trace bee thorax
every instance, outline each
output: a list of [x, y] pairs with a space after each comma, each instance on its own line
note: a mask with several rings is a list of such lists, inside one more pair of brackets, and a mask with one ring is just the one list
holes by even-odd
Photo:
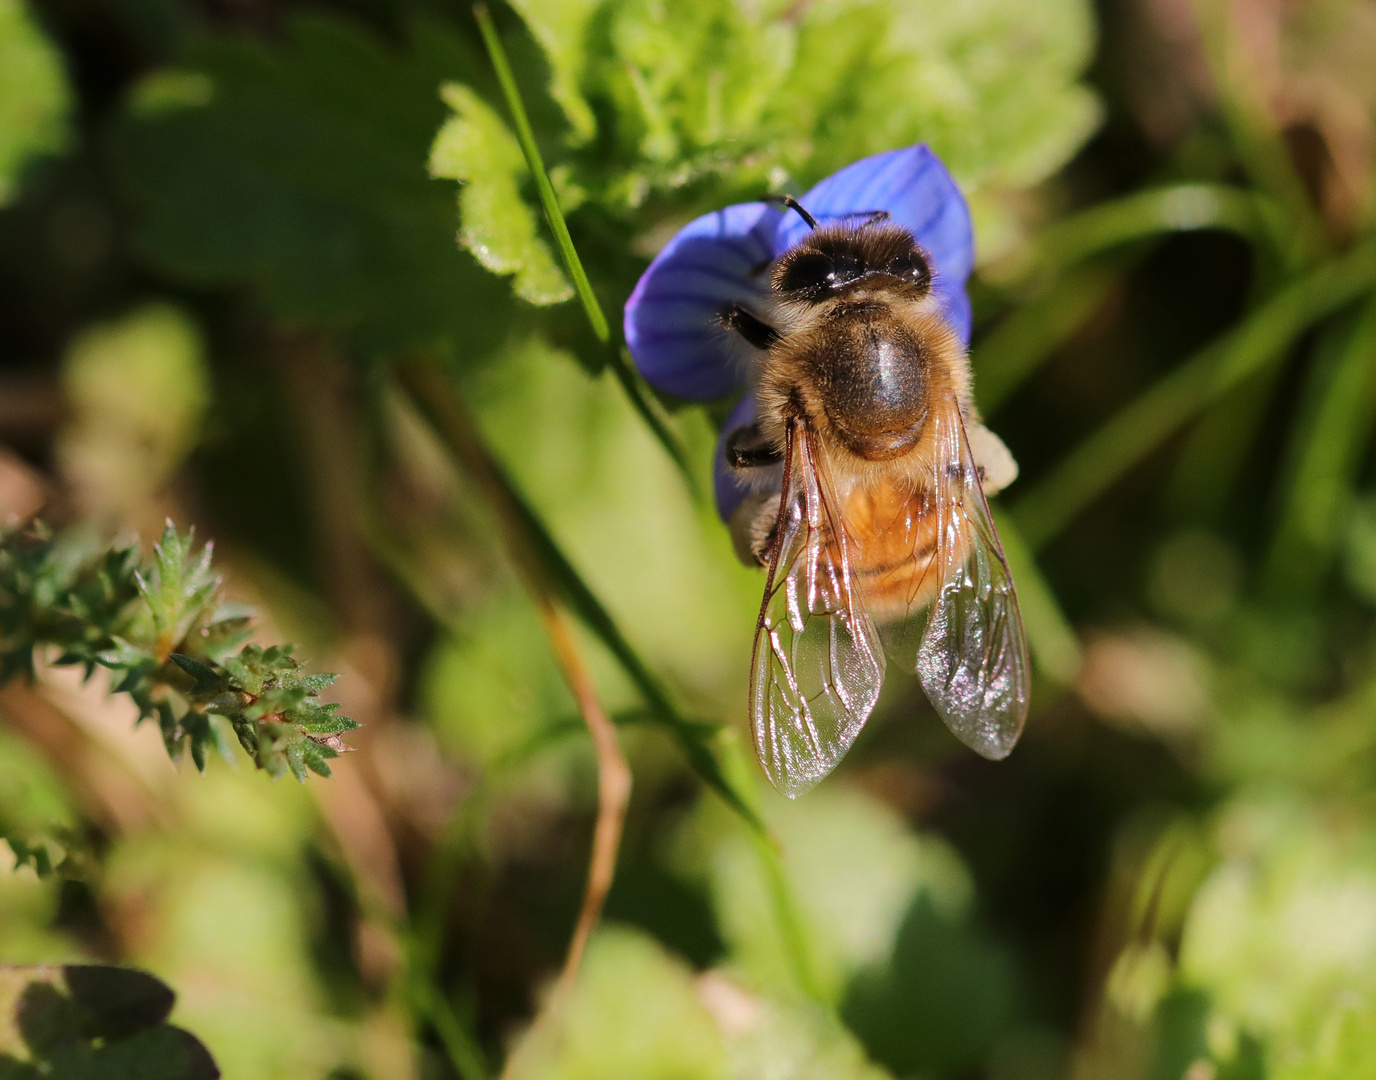
[[839, 438], [855, 455], [871, 460], [886, 460], [910, 451], [921, 436], [928, 409], [927, 367], [921, 341], [882, 304], [864, 303], [839, 307], [828, 321], [826, 345], [811, 352], [806, 365], [822, 405]]

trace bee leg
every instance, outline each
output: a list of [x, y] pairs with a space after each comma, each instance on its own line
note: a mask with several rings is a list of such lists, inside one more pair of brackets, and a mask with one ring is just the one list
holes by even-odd
[[750, 424], [736, 429], [728, 435], [725, 445], [725, 456], [728, 464], [734, 469], [754, 468], [777, 465], [782, 461], [782, 454], [774, 444], [763, 437], [756, 424]]
[[751, 345], [761, 350], [768, 349], [780, 336], [777, 330], [762, 321], [739, 304], [731, 304], [722, 311], [720, 318], [721, 324], [727, 329], [738, 333]]
[[[734, 548], [741, 561], [748, 566], [765, 565], [772, 542], [772, 532], [777, 522], [780, 493], [776, 490], [754, 491], [738, 506], [729, 523]], [[783, 456], [781, 450], [762, 435], [757, 424], [753, 423], [735, 429], [727, 435], [724, 448], [726, 461], [731, 469], [742, 471], [779, 466]]]
[[767, 566], [774, 543], [774, 536], [778, 526], [780, 492], [754, 492], [739, 505], [728, 524], [734, 550], [742, 564], [752, 567]]

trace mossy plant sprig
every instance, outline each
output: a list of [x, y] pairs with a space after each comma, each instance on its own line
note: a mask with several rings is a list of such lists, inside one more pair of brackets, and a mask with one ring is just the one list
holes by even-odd
[[204, 770], [208, 748], [233, 758], [230, 729], [258, 767], [277, 777], [289, 772], [303, 782], [309, 771], [329, 777], [329, 760], [350, 749], [339, 736], [359, 725], [318, 696], [337, 679], [334, 674], [304, 674], [291, 646], [250, 644], [253, 611], [224, 600], [221, 578], [211, 569], [212, 544], [195, 549], [194, 530], [182, 534], [169, 520], [149, 559], [136, 544], [102, 545], [80, 530], [53, 533], [40, 524], [0, 536], [0, 684], [20, 674], [33, 675], [38, 650], [56, 650], [54, 665], [84, 667], [88, 679], [98, 667], [112, 671], [111, 692], [129, 695], [139, 709], [139, 719], [157, 722], [169, 755], [177, 761], [187, 749], [198, 770]]

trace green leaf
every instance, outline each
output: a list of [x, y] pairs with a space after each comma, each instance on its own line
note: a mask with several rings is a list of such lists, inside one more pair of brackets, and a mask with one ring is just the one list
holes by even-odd
[[457, 227], [453, 191], [426, 176], [428, 150], [447, 113], [435, 90], [444, 80], [465, 76], [468, 47], [440, 22], [422, 20], [395, 49], [342, 19], [315, 15], [293, 18], [273, 46], [225, 38], [200, 40], [175, 71], [152, 73], [153, 85], [136, 88], [110, 139], [118, 176], [140, 212], [138, 243], [157, 268], [177, 278], [215, 287], [251, 287], [280, 320], [347, 335], [366, 352], [462, 345], [463, 355], [476, 358], [503, 338], [509, 294], [453, 242]]
[[576, 151], [570, 159], [576, 182], [611, 209], [636, 208], [656, 191], [673, 192], [704, 178], [725, 181], [721, 199], [786, 186], [803, 186], [865, 155], [922, 140], [931, 144], [969, 190], [1025, 187], [1048, 176], [1076, 150], [1099, 120], [1098, 102], [1078, 80], [1094, 51], [1092, 11], [1084, 0], [1040, 0], [1011, 6], [994, 0], [936, 7], [888, 0], [827, 0], [806, 4], [743, 4], [730, 0], [632, 0], [594, 5], [527, 0], [516, 5], [545, 51], [552, 73], [551, 92], [570, 118], [575, 147], [588, 142], [587, 106], [597, 118], [599, 159], [591, 170]]
[[14, 856], [16, 869], [27, 866], [31, 867], [40, 878], [47, 877], [52, 873], [54, 865], [52, 857], [44, 843], [33, 843], [22, 838], [8, 835], [3, 838]]
[[695, 996], [691, 969], [652, 940], [630, 930], [608, 927], [597, 933], [589, 943], [575, 987], [558, 1008], [546, 1010], [516, 1044], [504, 1074], [514, 1080], [579, 1080], [594, 1077], [634, 1077], [638, 1080], [727, 1080], [725, 1052], [711, 1015]]
[[578, 142], [587, 142], [596, 132], [596, 118], [581, 90], [589, 49], [587, 40], [592, 18], [602, 4], [602, 0], [512, 0], [511, 6], [517, 11], [545, 52], [551, 67], [550, 93], [564, 110]]
[[504, 1075], [514, 1080], [583, 1080], [594, 1077], [634, 1077], [638, 1080], [758, 1080], [765, 1076], [791, 1080], [886, 1080], [888, 1074], [868, 1061], [863, 1049], [829, 1010], [815, 1004], [753, 993], [725, 972], [713, 971], [696, 976], [687, 965], [644, 934], [610, 925], [592, 937], [576, 982], [517, 1040]]
[[796, 55], [797, 31], [791, 23], [730, 0], [633, 0], [604, 7], [606, 28], [598, 37], [588, 78], [594, 95], [615, 109], [615, 143], [621, 160], [632, 172], [607, 188], [608, 196], [636, 205], [645, 198], [644, 186], [674, 187], [698, 173], [736, 164], [744, 152], [760, 151], [769, 162], [798, 147], [803, 135], [795, 130], [801, 117], [773, 112]]
[[459, 195], [462, 244], [488, 269], [500, 275], [514, 275], [516, 295], [534, 304], [547, 305], [571, 299], [574, 291], [540, 234], [537, 215], [521, 193], [521, 182], [530, 176], [519, 142], [499, 116], [466, 86], [451, 82], [442, 88], [442, 97], [455, 114], [440, 130], [430, 156], [430, 174], [464, 183]]
[[[823, 787], [796, 803], [770, 792], [763, 793], [764, 817], [781, 846], [784, 884], [793, 899], [824, 1000], [838, 1001], [848, 980], [866, 966], [881, 963], [890, 955], [899, 928], [916, 895], [925, 895], [944, 918], [959, 920], [969, 905], [972, 886], [958, 855], [939, 838], [914, 835], [890, 812], [870, 798], [838, 787]], [[737, 828], [724, 828], [709, 841], [709, 880], [720, 927], [734, 961], [759, 987], [795, 995], [799, 989], [786, 926], [781, 925], [766, 860], [762, 860], [755, 838]]]
[[939, 911], [928, 897], [920, 894], [905, 913], [890, 957], [863, 970], [849, 987], [840, 1014], [876, 1058], [900, 1075], [961, 1075], [977, 1073], [1001, 1038], [1007, 1035], [1017, 1014], [1017, 982], [1012, 957], [967, 921]]
[[521, 95], [499, 36], [484, 4], [474, 6], [474, 13], [516, 129], [516, 137], [530, 174], [535, 183], [540, 203], [562, 259], [595, 336], [604, 345], [610, 344], [610, 326], [594, 294], [571, 237], [551, 179], [537, 144]]
[[1248, 1032], [1264, 1040], [1278, 1068], [1267, 1076], [1312, 1080], [1368, 1075], [1376, 1068], [1376, 1045], [1369, 1036], [1376, 1019], [1376, 866], [1369, 823], [1347, 835], [1298, 802], [1280, 793], [1239, 799], [1226, 806], [1216, 825], [1224, 859], [1201, 886], [1189, 911], [1179, 954], [1183, 984], [1207, 992], [1216, 1013], [1209, 1026], [1224, 1032]]
[[168, 657], [172, 662], [196, 680], [195, 685], [190, 692], [195, 695], [218, 690], [224, 681], [222, 675], [210, 666], [195, 659], [173, 651]]
[[1281, 514], [1264, 572], [1273, 591], [1304, 594], [1320, 581], [1342, 539], [1341, 527], [1351, 507], [1361, 453], [1370, 436], [1373, 413], [1373, 358], [1376, 354], [1376, 299], [1368, 299], [1354, 326], [1340, 326], [1325, 344], [1311, 370], [1288, 457]]
[[157, 979], [143, 972], [103, 966], [69, 965], [0, 968], [0, 1067], [5, 1077], [78, 1076], [99, 1080], [118, 1080], [136, 1076], [143, 1080], [214, 1080], [221, 1074], [206, 1048], [189, 1033], [164, 1023], [176, 999], [172, 991]]
[[1098, 123], [1099, 109], [1092, 93], [1077, 83], [1093, 52], [1094, 28], [1091, 8], [1080, 0], [1042, 0], [1014, 5], [992, 0], [943, 5], [918, 5], [892, 0], [856, 4], [833, 0], [809, 5], [801, 27], [797, 57], [779, 106], [800, 110], [815, 123], [816, 155], [808, 174], [825, 173], [866, 154], [922, 139], [928, 142], [963, 184], [1019, 188], [1046, 177], [1068, 158]]
[[67, 143], [70, 96], [59, 53], [43, 34], [30, 15], [23, 0], [0, 0], [0, 207], [10, 201], [16, 193], [22, 168], [33, 155], [60, 151]]
[[183, 640], [196, 625], [209, 620], [219, 599], [220, 578], [211, 572], [212, 544], [206, 544], [197, 556], [193, 552], [194, 530], [182, 536], [169, 519], [165, 525], [160, 542], [154, 546], [155, 563], [149, 573], [136, 572], [135, 579], [152, 616], [159, 656]]
[[734, 985], [724, 976], [714, 971], [699, 981], [699, 995], [718, 1011], [727, 1051], [729, 1074], [733, 1080], [755, 1080], [760, 1077], [782, 1075], [792, 1080], [888, 1080], [890, 1074], [867, 1059], [864, 1047], [830, 1010], [815, 1003], [755, 996]]

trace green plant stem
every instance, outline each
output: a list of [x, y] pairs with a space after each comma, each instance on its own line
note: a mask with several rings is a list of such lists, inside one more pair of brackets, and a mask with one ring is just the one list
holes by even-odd
[[1277, 383], [1284, 376], [1280, 365], [1272, 365], [1241, 382], [1200, 414], [1185, 438], [1163, 495], [1163, 506], [1167, 514], [1175, 518], [1203, 524], [1217, 524], [1227, 511], [1227, 498], [1249, 460], [1249, 455], [1262, 431]]
[[1293, 596], [1313, 590], [1336, 550], [1341, 516], [1349, 500], [1363, 442], [1370, 435], [1373, 373], [1376, 369], [1376, 299], [1369, 299], [1354, 325], [1349, 325], [1324, 357], [1321, 353], [1313, 366], [1289, 455], [1281, 517], [1263, 571], [1264, 588], [1271, 594]]
[[611, 341], [609, 324], [594, 294], [589, 280], [576, 251], [537, 144], [508, 60], [486, 5], [474, 5], [473, 11], [516, 129], [517, 137], [535, 182], [545, 215], [595, 336], [605, 345]]
[[[831, 1005], [823, 991], [817, 969], [817, 963], [794, 892], [788, 878], [778, 838], [768, 832], [758, 829], [751, 838], [759, 868], [763, 876], [778, 933], [796, 984], [803, 994], [816, 1001]], [[754, 767], [739, 735], [735, 730], [727, 728], [720, 732], [717, 743], [726, 774], [738, 790], [751, 791], [755, 785], [750, 776]], [[758, 814], [757, 801], [751, 799], [751, 810]]]
[[415, 360], [398, 365], [397, 380], [459, 465], [479, 483], [513, 547], [513, 556], [527, 561], [529, 572], [545, 575], [570, 608], [604, 644], [635, 685], [653, 714], [672, 734], [691, 766], [727, 803], [757, 829], [763, 828], [758, 817], [722, 774], [719, 763], [703, 739], [701, 726], [682, 716], [601, 603], [554, 541], [553, 537], [486, 448], [445, 375], [431, 361]]
[[1038, 550], [1109, 486], [1196, 413], [1253, 374], [1282, 358], [1296, 337], [1318, 319], [1346, 305], [1376, 284], [1376, 240], [1368, 240], [1287, 286], [1251, 314], [1239, 327], [1205, 348], [1143, 394], [1086, 440], [1014, 506], [1013, 514], [1031, 551]]
[[430, 980], [416, 983], [410, 990], [413, 1006], [432, 1026], [439, 1036], [447, 1057], [462, 1080], [488, 1080], [489, 1075], [481, 1048], [456, 1014], [448, 1000]]
[[692, 497], [697, 501], [702, 501], [702, 488], [692, 470], [683, 446], [669, 428], [653, 397], [631, 362], [628, 351], [623, 348], [610, 348], [609, 353], [609, 365], [631, 403], [674, 463]]
[[505, 51], [485, 4], [477, 4], [473, 11], [517, 132], [518, 141], [535, 182], [544, 213], [593, 334], [606, 351], [608, 363], [631, 403], [678, 468], [694, 498], [701, 499], [701, 488], [689, 467], [686, 455], [621, 349], [612, 340], [610, 324], [597, 299], [573, 241], [537, 143]]
[[760, 865], [764, 873], [776, 921], [798, 987], [808, 998], [825, 1002], [826, 998], [817, 975], [815, 963], [805, 927], [779, 851], [774, 842], [764, 835], [755, 834], [752, 838]]

